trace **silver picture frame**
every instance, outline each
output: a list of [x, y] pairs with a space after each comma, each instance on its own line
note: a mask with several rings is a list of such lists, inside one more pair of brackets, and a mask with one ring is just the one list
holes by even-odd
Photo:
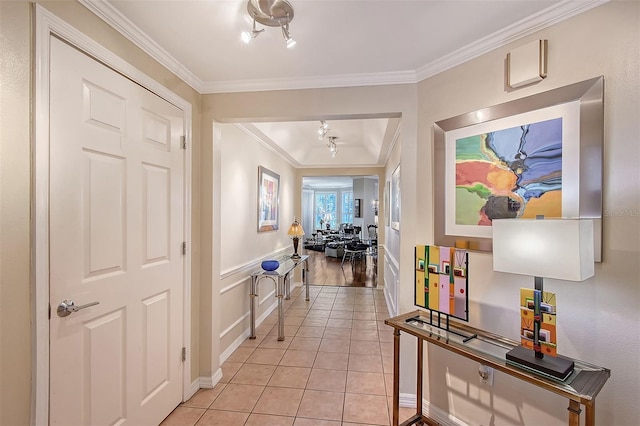
[[576, 202], [576, 207], [571, 216], [575, 218], [592, 219], [594, 224], [595, 252], [597, 261], [601, 261], [602, 225], [602, 199], [604, 119], [604, 77], [598, 77], [497, 105], [470, 112], [434, 123], [434, 240], [436, 245], [465, 248], [470, 250], [492, 252], [492, 238], [469, 235], [458, 235], [446, 234], [447, 198], [452, 196], [447, 187], [446, 182], [447, 167], [451, 167], [446, 160], [446, 140], [447, 133], [466, 127], [501, 119], [554, 106], [577, 101], [579, 109], [579, 136], [574, 143], [580, 144], [573, 152], [578, 153], [567, 161], [571, 168], [577, 167], [579, 171], [577, 181], [569, 186], [563, 185], [563, 190]]

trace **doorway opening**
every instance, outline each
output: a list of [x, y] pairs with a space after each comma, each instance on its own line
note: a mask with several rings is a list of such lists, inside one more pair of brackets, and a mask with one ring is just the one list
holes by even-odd
[[303, 248], [311, 264], [309, 278], [310, 283], [320, 285], [367, 287], [378, 287], [377, 265], [378, 229], [378, 175], [348, 176], [318, 176], [302, 178], [302, 225], [306, 231]]

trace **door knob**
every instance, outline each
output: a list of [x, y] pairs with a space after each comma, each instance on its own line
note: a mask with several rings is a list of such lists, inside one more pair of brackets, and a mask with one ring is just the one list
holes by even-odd
[[98, 302], [93, 302], [86, 304], [77, 306], [73, 300], [68, 300], [68, 299], [61, 302], [57, 308], [57, 314], [61, 317], [65, 317], [69, 315], [74, 312], [76, 312], [82, 309], [97, 305], [100, 303]]

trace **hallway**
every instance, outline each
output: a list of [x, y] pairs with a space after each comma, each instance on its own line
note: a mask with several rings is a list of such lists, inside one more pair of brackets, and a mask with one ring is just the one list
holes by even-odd
[[[277, 314], [274, 310], [258, 328], [256, 340], [247, 340], [222, 364], [223, 378], [213, 389], [201, 389], [188, 401], [182, 404], [163, 422], [162, 426], [210, 426], [214, 425], [237, 426], [259, 425], [264, 426], [327, 426], [390, 425], [391, 412], [393, 357], [393, 330], [383, 322], [389, 316], [382, 291], [370, 288], [327, 286], [311, 286], [309, 303], [304, 300], [304, 292], [298, 287], [292, 290], [291, 300], [285, 302], [285, 341], [277, 341]], [[401, 421], [414, 414], [414, 410], [400, 408]]]

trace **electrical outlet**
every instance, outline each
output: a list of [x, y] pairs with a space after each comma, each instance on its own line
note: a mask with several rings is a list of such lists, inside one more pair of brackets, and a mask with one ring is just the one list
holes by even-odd
[[494, 371], [493, 368], [484, 365], [480, 365], [478, 370], [480, 383], [481, 384], [487, 385], [491, 387], [493, 386], [494, 375]]

